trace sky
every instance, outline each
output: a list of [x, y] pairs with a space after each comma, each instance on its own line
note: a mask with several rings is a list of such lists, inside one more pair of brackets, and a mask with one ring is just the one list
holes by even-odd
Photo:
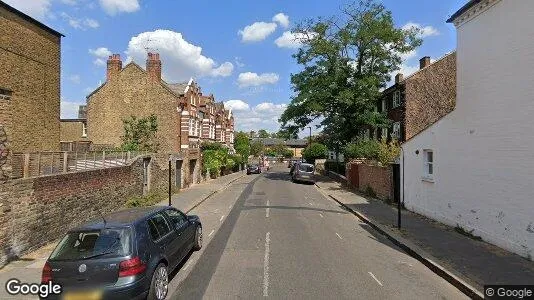
[[[133, 60], [144, 67], [147, 51], [160, 53], [164, 80], [170, 83], [186, 81], [192, 77], [199, 82], [204, 94], [214, 94], [216, 101], [224, 101], [227, 108], [231, 108], [236, 120], [236, 129], [245, 131], [265, 129], [273, 133], [279, 129], [278, 118], [290, 101], [293, 94], [289, 77], [300, 70], [292, 55], [299, 46], [291, 36], [291, 28], [305, 19], [338, 15], [341, 7], [354, 2], [343, 0], [274, 0], [266, 1], [232, 0], [223, 1], [203, 0], [190, 1], [174, 0], [2, 0], [63, 34], [61, 56], [61, 118], [77, 118], [78, 105], [85, 103], [86, 96], [102, 83], [105, 79], [107, 57], [113, 53], [120, 54], [124, 63]], [[417, 70], [421, 56], [429, 56], [434, 60], [454, 50], [456, 46], [456, 32], [453, 25], [444, 22], [468, 0], [431, 1], [425, 0], [382, 0], [383, 4], [392, 12], [397, 27], [418, 26], [422, 32], [423, 44], [415, 51], [406, 55], [400, 71], [406, 76]]]

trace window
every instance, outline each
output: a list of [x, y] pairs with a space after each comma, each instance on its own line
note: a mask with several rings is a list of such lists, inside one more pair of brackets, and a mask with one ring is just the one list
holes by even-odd
[[381, 108], [383, 109], [380, 111], [385, 112], [387, 112], [387, 108], [386, 103], [387, 105], [386, 99], [382, 99]]
[[87, 126], [85, 122], [82, 122], [82, 137], [87, 137]]
[[391, 135], [391, 137], [396, 139], [399, 140], [400, 138], [400, 122], [395, 122], [393, 125], [393, 129]]
[[171, 232], [171, 230], [168, 223], [165, 219], [162, 214], [158, 214], [148, 220], [149, 232], [153, 240], [157, 240], [163, 237], [169, 233]]
[[382, 139], [387, 140], [388, 136], [388, 128], [382, 128], [381, 132], [382, 138]]
[[189, 135], [193, 135], [193, 120], [191, 119], [189, 119]]
[[190, 96], [190, 102], [192, 106], [194, 103], [193, 95]]
[[401, 95], [400, 91], [395, 91], [393, 95], [393, 108], [395, 108], [401, 105]]
[[423, 151], [424, 164], [424, 168], [423, 177], [426, 179], [433, 180], [434, 168], [434, 160], [433, 151], [428, 149], [424, 150]]
[[169, 217], [174, 225], [177, 226], [181, 226], [188, 221], [185, 215], [179, 211], [174, 209], [170, 209], [166, 211], [166, 212]]

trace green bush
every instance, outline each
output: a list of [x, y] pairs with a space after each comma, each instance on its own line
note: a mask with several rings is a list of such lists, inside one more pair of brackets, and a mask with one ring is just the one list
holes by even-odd
[[202, 151], [211, 150], [222, 150], [224, 149], [221, 143], [215, 142], [202, 142], [201, 146], [200, 147]]
[[395, 140], [390, 141], [389, 143], [384, 139], [383, 138], [379, 144], [378, 155], [378, 161], [384, 166], [391, 163], [400, 155], [400, 151], [401, 151], [399, 143]]
[[369, 196], [373, 198], [376, 198], [376, 192], [368, 185], [367, 184], [365, 191], [365, 193]]
[[345, 148], [343, 152], [346, 159], [369, 159], [378, 160], [379, 156], [380, 143], [375, 140], [364, 140], [354, 143], [348, 144]]
[[328, 154], [328, 150], [326, 146], [322, 144], [318, 143], [313, 143], [308, 146], [302, 151], [302, 156], [306, 161], [310, 163], [314, 163], [316, 159], [322, 159], [326, 158]]

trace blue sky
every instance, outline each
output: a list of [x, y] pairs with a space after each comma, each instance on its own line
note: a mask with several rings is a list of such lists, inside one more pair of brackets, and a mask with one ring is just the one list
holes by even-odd
[[[224, 101], [235, 113], [237, 130], [257, 130], [263, 128], [272, 131], [278, 130], [277, 118], [291, 98], [290, 74], [300, 70], [291, 55], [296, 50], [288, 31], [297, 23], [309, 17], [330, 16], [339, 13], [339, 8], [353, 1], [331, 0], [327, 1], [291, 0], [252, 1], [240, 0], [217, 1], [209, 0], [184, 1], [176, 0], [3, 0], [66, 35], [62, 42], [61, 86], [62, 118], [76, 118], [77, 105], [85, 103], [85, 97], [105, 79], [105, 60], [110, 53], [119, 53], [125, 62], [130, 58], [145, 66], [146, 48], [161, 53], [164, 77], [169, 82], [185, 81], [193, 76], [199, 82], [204, 93], [213, 93], [218, 101]], [[392, 12], [397, 26], [420, 26], [424, 31], [423, 45], [408, 56], [401, 70], [406, 75], [418, 69], [418, 59], [426, 55], [436, 59], [456, 48], [456, 30], [444, 21], [468, 0], [433, 1], [423, 0], [383, 0], [384, 5]]]

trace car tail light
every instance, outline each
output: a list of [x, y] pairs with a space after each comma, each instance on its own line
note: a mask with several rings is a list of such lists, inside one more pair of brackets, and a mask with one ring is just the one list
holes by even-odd
[[134, 257], [134, 258], [120, 262], [119, 267], [119, 277], [131, 276], [136, 275], [142, 273], [146, 270], [146, 264], [143, 263], [139, 257]]
[[47, 283], [51, 281], [52, 281], [52, 269], [49, 263], [47, 261], [44, 266], [42, 271], [42, 275], [41, 282], [43, 283]]

